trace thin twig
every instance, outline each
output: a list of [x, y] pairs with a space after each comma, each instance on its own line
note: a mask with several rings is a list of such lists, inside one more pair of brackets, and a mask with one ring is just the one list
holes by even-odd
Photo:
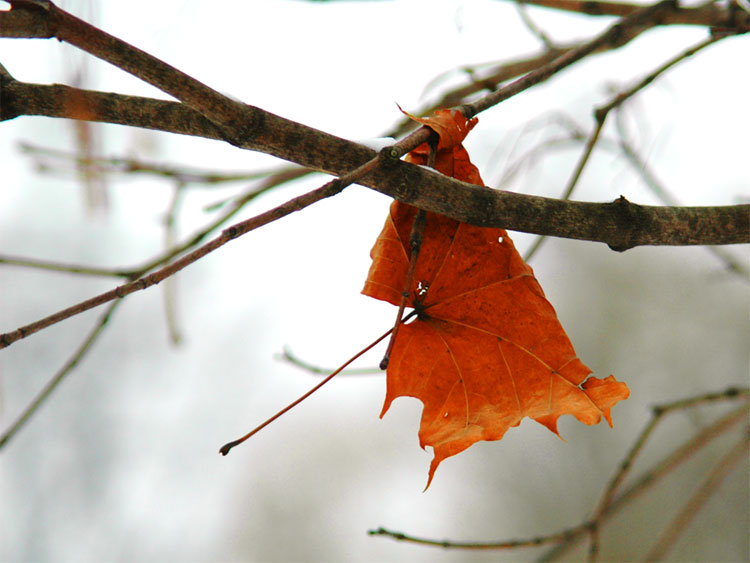
[[423, 538], [385, 529], [381, 527], [373, 530], [368, 530], [368, 535], [378, 535], [387, 536], [394, 539], [422, 545], [462, 550], [495, 550], [534, 547], [563, 541], [571, 534], [584, 532], [589, 528], [587, 523], [582, 525], [552, 534], [525, 539], [512, 540], [501, 542], [458, 542], [450, 540], [438, 540]]
[[133, 279], [141, 276], [153, 269], [166, 263], [201, 243], [207, 237], [236, 215], [250, 202], [261, 195], [278, 186], [282, 183], [298, 177], [303, 169], [295, 167], [280, 171], [268, 177], [258, 185], [251, 188], [231, 201], [228, 208], [224, 212], [180, 244], [171, 247], [161, 254], [152, 258], [147, 262], [129, 270], [125, 270], [126, 277]]
[[619, 469], [610, 482], [602, 496], [594, 513], [591, 530], [591, 543], [589, 553], [589, 561], [596, 561], [599, 547], [598, 536], [598, 529], [604, 515], [612, 501], [617, 490], [628, 474], [635, 460], [654, 431], [665, 415], [675, 411], [681, 410], [717, 401], [733, 400], [739, 397], [750, 398], [750, 389], [731, 388], [721, 393], [710, 393], [702, 395], [655, 406], [653, 410], [653, 416], [639, 436], [621, 464]]
[[92, 169], [98, 174], [141, 174], [152, 175], [176, 180], [186, 185], [195, 183], [209, 185], [214, 185], [255, 180], [268, 177], [285, 170], [266, 170], [247, 172], [224, 172], [220, 173], [213, 170], [203, 170], [185, 166], [167, 165], [142, 161], [134, 158], [118, 157], [83, 157], [71, 152], [40, 146], [25, 142], [19, 142], [20, 151], [39, 160], [38, 168], [44, 171], [51, 169], [50, 165], [43, 163], [46, 158], [56, 161], [68, 162], [74, 164], [76, 168], [84, 167], [88, 169]]
[[[165, 280], [163, 293], [165, 314], [169, 336], [173, 345], [178, 345], [181, 341], [181, 333], [176, 318], [176, 289], [175, 276], [171, 276]], [[177, 182], [174, 186], [172, 199], [165, 217], [165, 247], [169, 249], [174, 246], [176, 237], [176, 220], [181, 202], [185, 184], [181, 182]]]
[[180, 244], [171, 246], [167, 250], [138, 266], [129, 268], [104, 268], [21, 257], [7, 256], [0, 255], [0, 264], [10, 265], [83, 275], [124, 278], [130, 280], [134, 280], [141, 277], [148, 272], [166, 263], [201, 243], [207, 236], [226, 223], [241, 210], [248, 203], [265, 192], [289, 179], [295, 178], [301, 169], [295, 167], [276, 173], [269, 177], [258, 186], [253, 188], [233, 200], [229, 209]]
[[[613, 501], [600, 502], [600, 506], [604, 506], [602, 514], [588, 522], [554, 534], [538, 536], [530, 539], [482, 542], [461, 542], [450, 540], [438, 540], [422, 538], [403, 533], [386, 530], [383, 527], [367, 532], [372, 535], [384, 535], [399, 540], [449, 549], [501, 549], [529, 547], [550, 543], [561, 543], [555, 549], [544, 555], [543, 561], [554, 560], [606, 519], [611, 516], [649, 487], [653, 486], [679, 464], [687, 460], [713, 439], [747, 416], [748, 406], [744, 405], [715, 422], [678, 448], [644, 475]], [[722, 392], [706, 394], [655, 406], [652, 418], [621, 465], [620, 470], [605, 493], [605, 497], [622, 481], [633, 460], [649, 437], [660, 419], [667, 413], [719, 401], [742, 399], [746, 401], [750, 399], [750, 389], [742, 388], [731, 388]]]
[[273, 209], [224, 229], [221, 235], [161, 269], [110, 290], [8, 333], [0, 334], [0, 348], [3, 348], [40, 330], [117, 298], [121, 298], [131, 293], [145, 289], [160, 282], [236, 238], [324, 199], [335, 195], [379, 166], [384, 161], [398, 161], [403, 155], [427, 140], [432, 132], [428, 127], [422, 127], [395, 144], [380, 151], [374, 158], [339, 178], [333, 180], [314, 190], [292, 199]]
[[50, 380], [18, 417], [0, 437], [0, 450], [4, 447], [36, 412], [63, 380], [79, 363], [90, 349], [107, 324], [115, 310], [122, 301], [119, 299], [112, 302], [100, 318], [92, 330], [72, 356]]
[[0, 334], [0, 348], [6, 347], [17, 341], [37, 332], [42, 329], [93, 308], [113, 300], [147, 288], [160, 282], [236, 238], [262, 226], [340, 192], [343, 188], [337, 179], [317, 189], [295, 198], [273, 209], [227, 228], [216, 238], [201, 246], [172, 263], [156, 271], [62, 310], [56, 313], [8, 333]]
[[548, 51], [555, 51], [557, 47], [547, 34], [535, 23], [528, 13], [525, 0], [516, 0], [517, 11], [524, 24], [532, 34], [539, 39], [539, 40]]
[[750, 447], [750, 436], [746, 435], [726, 454], [718, 461], [713, 470], [706, 479], [685, 504], [673, 521], [658, 539], [656, 544], [646, 556], [644, 561], [659, 561], [666, 555], [693, 518], [711, 496], [718, 488], [726, 477], [740, 460], [744, 459]]
[[[457, 87], [444, 93], [438, 101], [412, 113], [421, 116], [429, 115], [436, 109], [455, 106], [466, 103], [470, 98], [482, 92], [494, 91], [502, 83], [526, 74], [548, 64], [556, 58], [581, 46], [585, 42], [576, 42], [548, 50], [538, 55], [531, 55], [515, 60], [491, 64], [485, 63], [481, 72], [476, 66], [459, 69], [471, 78], [471, 83]], [[685, 25], [706, 26], [718, 31], [732, 31], [736, 33], [744, 33], [750, 29], [750, 15], [741, 13], [728, 6], [724, 6], [714, 3], [696, 8], [679, 6], [676, 2], [671, 10], [661, 15], [656, 25]], [[582, 13], [588, 15], [627, 16], [642, 8], [641, 4], [629, 4], [617, 2], [602, 2], [582, 0], [522, 0], [524, 5], [534, 5]], [[619, 48], [637, 37], [649, 28], [636, 27], [628, 29], [628, 33], [618, 39], [617, 43], [602, 45], [591, 54], [599, 54]], [[414, 123], [405, 118], [388, 134], [397, 137], [412, 129]], [[437, 82], [438, 76], [432, 83]]]
[[[727, 36], [712, 36], [707, 39], [673, 57], [629, 88], [620, 92], [604, 105], [596, 109], [594, 113], [596, 124], [586, 143], [584, 150], [569, 180], [561, 199], [568, 201], [579, 180], [584, 169], [588, 162], [609, 114], [613, 109], [621, 106], [626, 101], [652, 83], [658, 77], [679, 63], [687, 59], [703, 49]], [[542, 236], [537, 239], [524, 256], [526, 262], [533, 256], [543, 243], [546, 237]], [[671, 205], [675, 204], [667, 202]]]
[[652, 27], [658, 24], [660, 15], [674, 8], [675, 2], [671, 0], [665, 0], [643, 8], [623, 18], [593, 39], [561, 55], [548, 64], [533, 71], [473, 103], [465, 104], [461, 106], [462, 113], [469, 119], [481, 112], [525, 90], [546, 80], [555, 74], [586, 57], [605, 45], [614, 44], [620, 45], [623, 37], [632, 29], [639, 29]]
[[[658, 25], [694, 25], [720, 29], [728, 26], [732, 26], [737, 29], [750, 29], [750, 14], [732, 8], [732, 6], [710, 1], [696, 7], [684, 7], [677, 4], [668, 12], [662, 15]], [[527, 4], [564, 11], [574, 12], [589, 16], [612, 16], [625, 17], [643, 8], [641, 4], [624, 2], [613, 2], [594, 0], [523, 0]]]
[[[299, 358], [291, 352], [290, 348], [284, 347], [282, 353], [277, 355], [276, 359], [286, 361], [313, 374], [326, 375], [330, 374], [334, 370], [331, 368], [325, 368], [311, 364]], [[377, 367], [374, 366], [369, 368], [354, 368], [346, 369], [340, 372], [341, 376], [350, 375], [381, 375], [382, 371]]]
[[[640, 476], [636, 481], [617, 496], [609, 505], [605, 511], [603, 518], [607, 519], [632, 502], [655, 485], [671, 471], [697, 453], [705, 446], [740, 422], [748, 417], [748, 405], [742, 405], [708, 426], [696, 435], [692, 437], [666, 457]], [[587, 529], [570, 535], [564, 542], [552, 549], [539, 559], [540, 563], [559, 560], [561, 556], [585, 538]]]
[[119, 269], [105, 268], [61, 263], [54, 261], [40, 260], [29, 258], [4, 255], [0, 255], [0, 264], [53, 271], [95, 276], [120, 278], [124, 277], [128, 277], [128, 273]]

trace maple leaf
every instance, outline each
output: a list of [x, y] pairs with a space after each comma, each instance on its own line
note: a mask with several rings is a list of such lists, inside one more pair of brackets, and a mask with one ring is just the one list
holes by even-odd
[[[424, 402], [419, 433], [420, 446], [434, 448], [427, 486], [440, 462], [483, 440], [500, 440], [510, 427], [518, 426], [524, 417], [530, 417], [557, 434], [557, 419], [568, 413], [587, 425], [598, 424], [603, 416], [611, 426], [610, 408], [630, 395], [627, 386], [612, 376], [603, 379], [587, 378], [592, 371], [580, 361], [531, 269], [522, 259], [505, 229], [474, 227], [434, 213], [427, 213], [424, 234], [406, 304], [416, 311], [416, 320], [401, 327], [393, 344], [387, 371], [387, 391], [381, 418], [397, 396], [412, 396]], [[406, 283], [411, 251], [410, 234], [417, 208], [394, 200], [384, 227], [371, 252], [373, 261], [362, 293], [399, 306]], [[484, 185], [461, 143], [477, 119], [467, 120], [459, 111], [439, 110], [434, 118], [416, 119], [439, 134], [435, 168], [442, 173], [479, 185]], [[425, 165], [429, 149], [426, 143], [408, 155], [407, 160]]]

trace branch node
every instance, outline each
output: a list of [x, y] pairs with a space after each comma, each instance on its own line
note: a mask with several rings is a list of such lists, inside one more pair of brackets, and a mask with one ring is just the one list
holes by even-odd
[[387, 161], [395, 161], [399, 160], [403, 156], [403, 152], [395, 145], [387, 146], [380, 150], [380, 155]]
[[622, 252], [638, 245], [633, 242], [634, 235], [644, 229], [644, 218], [640, 205], [632, 203], [622, 195], [612, 203], [614, 211], [614, 218], [618, 240], [607, 244], [613, 251]]

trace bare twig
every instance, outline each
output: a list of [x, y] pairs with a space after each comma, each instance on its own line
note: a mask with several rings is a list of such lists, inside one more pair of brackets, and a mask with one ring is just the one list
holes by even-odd
[[[321, 375], [323, 374], [328, 375], [334, 370], [330, 368], [325, 368], [311, 364], [299, 358], [291, 352], [290, 348], [284, 347], [282, 353], [276, 356], [276, 359], [282, 360], [292, 364], [311, 373]], [[381, 375], [382, 371], [377, 367], [374, 366], [369, 368], [352, 368], [341, 371], [339, 375]]]
[[367, 532], [370, 535], [378, 535], [387, 536], [393, 539], [428, 546], [441, 547], [447, 549], [470, 550], [496, 550], [534, 547], [563, 541], [572, 534], [585, 532], [588, 528], [589, 524], [582, 525], [549, 535], [544, 535], [526, 539], [511, 540], [502, 542], [458, 542], [450, 540], [436, 540], [408, 535], [400, 532], [391, 531], [381, 527]]
[[659, 538], [656, 544], [643, 561], [658, 561], [662, 559], [675, 543], [680, 535], [687, 527], [693, 518], [711, 496], [718, 488], [724, 479], [741, 459], [743, 459], [750, 448], [750, 436], [746, 434], [727, 454], [721, 458], [707, 478], [689, 499], [675, 519]]
[[[475, 67], [463, 67], [459, 69], [470, 77], [470, 83], [448, 91], [436, 102], [413, 113], [422, 116], [430, 114], [436, 109], [455, 106], [465, 103], [473, 96], [483, 92], [492, 92], [502, 83], [533, 71], [550, 63], [559, 56], [582, 46], [585, 42], [577, 42], [546, 50], [542, 54], [523, 57], [517, 60], [482, 65], [482, 71]], [[733, 31], [737, 33], [747, 32], [750, 27], [750, 16], [741, 14], [737, 10], [714, 3], [710, 5], [691, 8], [681, 7], [676, 2], [670, 11], [661, 15], [656, 25], [686, 25], [707, 26], [714, 30]], [[642, 5], [613, 2], [603, 2], [579, 0], [523, 0], [523, 4], [540, 6], [592, 15], [627, 16], [644, 7]], [[621, 37], [618, 43], [601, 45], [591, 54], [599, 54], [621, 47], [634, 39], [649, 28], [634, 27]], [[404, 118], [389, 134], [393, 136], [399, 136], [413, 128], [413, 123]]]
[[[178, 345], [181, 341], [181, 335], [176, 318], [176, 287], [175, 276], [171, 276], [165, 280], [164, 287], [164, 304], [166, 321], [170, 339], [173, 345]], [[176, 220], [182, 200], [184, 184], [178, 181], [173, 187], [173, 193], [172, 200], [164, 220], [165, 232], [165, 248], [170, 249], [174, 246], [176, 237]]]
[[127, 277], [127, 273], [117, 269], [95, 267], [71, 264], [67, 264], [54, 261], [40, 260], [23, 257], [0, 255], [0, 264], [39, 269], [51, 271], [63, 272], [93, 276], [112, 277], [120, 278]]
[[60, 311], [54, 314], [5, 334], [0, 334], [0, 348], [6, 347], [17, 341], [37, 332], [42, 329], [103, 304], [157, 284], [230, 241], [248, 232], [308, 206], [316, 202], [339, 193], [342, 189], [340, 180], [335, 180], [317, 189], [295, 198], [275, 208], [225, 229], [220, 236], [201, 246], [174, 262], [154, 272]]
[[217, 172], [213, 170], [203, 170], [186, 166], [168, 165], [146, 162], [134, 158], [114, 157], [81, 157], [71, 152], [33, 145], [22, 141], [19, 145], [21, 151], [38, 159], [37, 167], [42, 171], [48, 171], [51, 167], [45, 159], [73, 163], [77, 168], [82, 167], [95, 170], [96, 174], [144, 174], [173, 179], [185, 185], [194, 184], [216, 185], [220, 184], [255, 180], [268, 177], [288, 170], [266, 170], [247, 172]]
[[[610, 112], [621, 105], [630, 98], [648, 86], [658, 77], [676, 65], [692, 56], [701, 50], [727, 36], [715, 35], [684, 51], [666, 62], [650, 73], [631, 87], [622, 91], [615, 96], [606, 104], [596, 109], [594, 113], [596, 124], [586, 143], [584, 150], [569, 180], [561, 199], [568, 200], [572, 194], [580, 178], [584, 168], [587, 164]], [[529, 260], [539, 248], [545, 239], [543, 236], [538, 238], [524, 256], [524, 260]], [[671, 206], [675, 203], [668, 202]]]
[[462, 113], [469, 118], [537, 84], [546, 80], [551, 76], [577, 62], [606, 45], [622, 45], [623, 37], [628, 35], [632, 30], [640, 30], [657, 25], [662, 15], [674, 8], [675, 4], [674, 0], [665, 0], [636, 11], [624, 17], [605, 31], [593, 39], [584, 43], [577, 47], [562, 54], [548, 64], [533, 71], [473, 103], [461, 105]]
[[72, 356], [50, 380], [37, 395], [20, 415], [0, 437], [0, 450], [4, 447], [36, 412], [68, 374], [76, 367], [90, 349], [107, 324], [115, 310], [122, 301], [118, 299], [112, 302], [100, 318], [92, 330]]
[[635, 460], [654, 431], [665, 415], [675, 411], [681, 410], [708, 403], [730, 399], [743, 398], [747, 400], [750, 396], [750, 389], [731, 388], [721, 393], [711, 393], [656, 406], [653, 409], [653, 416], [638, 438], [620, 466], [619, 470], [612, 479], [600, 500], [596, 509], [592, 520], [593, 524], [590, 531], [592, 540], [589, 552], [589, 560], [596, 560], [599, 546], [598, 537], [598, 528], [617, 490], [628, 474]]
[[381, 528], [368, 531], [372, 535], [385, 535], [397, 540], [449, 549], [502, 549], [530, 547], [551, 543], [561, 544], [545, 555], [542, 560], [549, 561], [559, 557], [567, 549], [598, 527], [607, 519], [648, 488], [656, 483], [679, 464], [685, 461], [716, 437], [747, 417], [748, 409], [747, 403], [718, 420], [693, 437], [648, 471], [619, 496], [612, 500], [612, 495], [627, 473], [634, 459], [650, 436], [661, 418], [667, 413], [713, 402], [740, 399], [747, 401], [750, 397], [750, 389], [731, 388], [723, 392], [706, 394], [654, 407], [653, 416], [622, 463], [620, 470], [614, 477], [600, 503], [604, 510], [589, 521], [563, 531], [547, 535], [543, 535], [528, 539], [482, 542], [459, 542], [451, 540], [438, 540], [422, 538]]
[[157, 284], [234, 239], [251, 231], [324, 199], [340, 193], [344, 188], [358, 181], [365, 175], [380, 166], [382, 162], [395, 161], [425, 140], [432, 134], [431, 128], [423, 127], [395, 144], [382, 150], [372, 159], [348, 173], [327, 183], [320, 187], [261, 214], [225, 229], [220, 236], [194, 250], [172, 263], [154, 272], [60, 311], [54, 314], [10, 332], [0, 335], [0, 348], [3, 348], [40, 330], [110, 301]]
[[[604, 514], [604, 518], [607, 519], [632, 502], [656, 484], [671, 471], [697, 453], [714, 439], [726, 432], [734, 426], [748, 417], [748, 405], [742, 405], [708, 426], [696, 435], [692, 437], [657, 464], [643, 474], [631, 485], [616, 497], [609, 505]], [[545, 554], [539, 561], [557, 561], [565, 553], [586, 537], [588, 529], [574, 532], [563, 542]]]
[[538, 38], [540, 41], [548, 51], [555, 51], [556, 47], [554, 43], [548, 35], [540, 28], [539, 28], [531, 17], [526, 9], [526, 5], [525, 0], [517, 0], [516, 2], [517, 10], [521, 19], [532, 35]]

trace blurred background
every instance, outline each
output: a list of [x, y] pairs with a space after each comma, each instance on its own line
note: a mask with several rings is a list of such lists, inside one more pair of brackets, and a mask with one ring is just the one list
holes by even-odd
[[[482, 541], [531, 538], [576, 526], [591, 517], [602, 492], [651, 416], [653, 405], [748, 384], [750, 322], [747, 279], [705, 248], [638, 248], [617, 254], [600, 243], [548, 240], [530, 262], [582, 360], [600, 377], [612, 373], [631, 388], [631, 398], [613, 408], [614, 428], [585, 426], [568, 416], [560, 420], [561, 439], [528, 419], [499, 442], [482, 442], [441, 465], [429, 490], [423, 493], [431, 454], [418, 448], [419, 401], [401, 397], [381, 421], [384, 375], [343, 375], [224, 458], [216, 453], [221, 445], [248, 431], [317, 383], [321, 378], [278, 358], [285, 347], [307, 363], [335, 368], [392, 326], [394, 307], [359, 295], [370, 263], [369, 251], [387, 215], [388, 197], [356, 185], [344, 193], [242, 237], [181, 272], [173, 281], [125, 298], [92, 348], [27, 425], [0, 450], [0, 561], [346, 561], [517, 561], [538, 559], [547, 549], [469, 552], [414, 545], [366, 534], [379, 527], [439, 540]], [[284, 117], [351, 139], [379, 137], [402, 118], [395, 103], [414, 113], [470, 79], [459, 68], [527, 57], [543, 49], [511, 1], [229, 1], [95, 2], [67, 0], [61, 6], [215, 88]], [[112, 268], [133, 268], [162, 253], [167, 243], [165, 223], [179, 183], [149, 174], [86, 175], [68, 160], [22, 150], [22, 144], [91, 156], [122, 157], [184, 169], [225, 173], [282, 169], [286, 163], [217, 142], [109, 125], [83, 126], [60, 119], [22, 117], [0, 124], [0, 255]], [[629, 102], [618, 119], [620, 130], [663, 185], [684, 205], [725, 205], [748, 201], [747, 37], [724, 39], [668, 73]], [[484, 113], [465, 144], [488, 186], [560, 198], [592, 126], [592, 110], [675, 54], [705, 38], [706, 29], [677, 26], [650, 31], [623, 48], [590, 59]], [[600, 555], [606, 560], [640, 560], [719, 460], [746, 431], [740, 426], [720, 437], [605, 524]], [[0, 419], [3, 432], [77, 349], [104, 313], [101, 307], [44, 330], [0, 352]], [[0, 62], [18, 80], [164, 98], [163, 93], [56, 40], [0, 40]], [[687, 527], [668, 555], [668, 560], [737, 561], [750, 559], [748, 459], [745, 455]], [[0, 332], [6, 332], [116, 286], [120, 280], [0, 264]], [[572, 198], [604, 202], [622, 195], [639, 204], [662, 203], [616, 146], [618, 121], [615, 116]], [[671, 415], [656, 430], [628, 479], [628, 483], [737, 404], [715, 403]], [[218, 215], [210, 206], [236, 196], [261, 181], [182, 186], [172, 238], [183, 241]], [[589, 38], [612, 22], [529, 7], [526, 14], [556, 42]], [[247, 218], [327, 181], [316, 173], [274, 189], [251, 202], [236, 219]], [[750, 268], [748, 246], [724, 248], [741, 268]], [[383, 354], [382, 346], [356, 364], [374, 367]], [[511, 233], [522, 254], [536, 237]], [[585, 542], [562, 558], [584, 558]]]

